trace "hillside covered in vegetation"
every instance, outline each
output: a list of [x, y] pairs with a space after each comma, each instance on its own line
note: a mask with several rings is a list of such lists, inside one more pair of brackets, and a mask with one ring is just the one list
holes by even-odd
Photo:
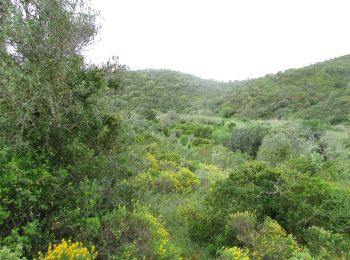
[[130, 109], [136, 110], [142, 114], [153, 109], [162, 113], [172, 110], [183, 113], [214, 115], [255, 119], [286, 119], [290, 118], [317, 119], [327, 123], [334, 124], [349, 122], [350, 100], [350, 55], [337, 58], [298, 69], [291, 69], [256, 79], [230, 82], [220, 82], [209, 80], [205, 80], [183, 73], [165, 70], [125, 71], [120, 79], [121, 89], [118, 93], [121, 104], [128, 105]]
[[225, 105], [232, 109], [233, 115], [254, 118], [287, 118], [290, 116], [307, 119], [319, 119], [332, 124], [336, 124], [350, 121], [350, 54], [342, 57], [319, 63], [299, 69], [291, 69], [286, 71], [256, 79], [247, 81], [233, 92]]
[[164, 113], [173, 110], [182, 113], [213, 114], [213, 111], [217, 111], [218, 106], [231, 91], [235, 87], [235, 83], [227, 83], [210, 80], [206, 80], [184, 73], [167, 70], [146, 70], [142, 71], [124, 71], [117, 77], [120, 82], [120, 86], [117, 96], [123, 106], [127, 106], [131, 110], [135, 110], [141, 114], [153, 109], [161, 113]]
[[116, 59], [99, 66], [86, 63], [82, 51], [98, 33], [97, 15], [85, 2], [64, 0], [10, 1], [2, 0], [0, 4], [0, 87], [0, 259], [254, 259], [350, 259], [350, 195], [349, 56], [252, 80], [225, 83], [201, 79], [191, 75], [165, 70], [130, 71]]

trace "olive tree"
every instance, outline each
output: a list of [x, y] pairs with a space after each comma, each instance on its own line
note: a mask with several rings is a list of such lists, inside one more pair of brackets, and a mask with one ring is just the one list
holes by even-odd
[[110, 128], [117, 124], [111, 116], [105, 114], [99, 103], [99, 95], [106, 85], [104, 78], [107, 71], [116, 71], [121, 67], [115, 62], [102, 67], [86, 64], [81, 53], [84, 48], [92, 42], [99, 28], [96, 22], [97, 15], [84, 0], [59, 0], [0, 0], [0, 9], [5, 11], [1, 19], [1, 38], [4, 46], [0, 51], [0, 109], [1, 115], [0, 124], [1, 134], [0, 141], [7, 145], [20, 144], [41, 149], [49, 149], [57, 151], [66, 143], [78, 138], [97, 146], [95, 141], [110, 132]]

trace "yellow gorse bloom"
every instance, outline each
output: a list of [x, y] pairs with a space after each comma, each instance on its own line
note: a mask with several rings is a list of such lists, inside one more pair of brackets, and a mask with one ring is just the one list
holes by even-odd
[[248, 250], [237, 247], [234, 247], [230, 248], [225, 248], [221, 251], [221, 255], [223, 259], [241, 260], [250, 260], [250, 258], [248, 254], [249, 253]]
[[63, 239], [61, 243], [56, 245], [49, 244], [47, 253], [44, 255], [40, 252], [39, 251], [37, 260], [73, 260], [91, 260], [96, 258], [97, 256], [97, 251], [95, 251], [95, 247], [93, 246], [92, 245], [91, 250], [83, 246], [82, 242], [73, 242], [73, 243], [69, 240], [67, 241]]

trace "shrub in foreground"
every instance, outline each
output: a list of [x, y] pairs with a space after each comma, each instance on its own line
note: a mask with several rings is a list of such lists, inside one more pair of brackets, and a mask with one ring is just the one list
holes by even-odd
[[82, 242], [75, 242], [67, 241], [63, 239], [61, 243], [56, 245], [52, 245], [50, 244], [46, 253], [44, 254], [40, 252], [39, 251], [37, 260], [48, 260], [55, 259], [59, 260], [68, 259], [91, 260], [95, 259], [97, 256], [97, 251], [95, 251], [95, 247], [93, 245], [90, 250], [86, 247], [83, 246]]

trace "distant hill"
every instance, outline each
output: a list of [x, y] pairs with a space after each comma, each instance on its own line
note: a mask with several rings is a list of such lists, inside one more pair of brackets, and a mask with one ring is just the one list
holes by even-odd
[[117, 93], [122, 103], [130, 109], [136, 110], [141, 113], [146, 110], [153, 109], [159, 112], [166, 112], [173, 110], [182, 113], [195, 113], [210, 114], [216, 111], [220, 107], [221, 103], [232, 91], [235, 83], [227, 83], [210, 80], [205, 80], [189, 74], [167, 70], [141, 70], [139, 71], [125, 71], [121, 77], [121, 88]]
[[167, 70], [154, 70], [124, 71], [121, 77], [121, 88], [117, 94], [120, 103], [123, 107], [142, 113], [148, 110], [155, 110], [161, 113], [174, 110], [180, 113], [194, 113], [210, 115], [215, 114], [227, 117], [245, 117], [255, 119], [281, 118], [294, 117], [306, 119], [318, 119], [334, 124], [350, 121], [350, 55], [348, 55], [298, 69], [291, 69], [275, 74], [267, 75], [261, 78], [243, 81], [237, 81], [228, 83], [202, 79], [193, 75]]
[[237, 89], [236, 87], [224, 106], [232, 109], [232, 114], [236, 116], [242, 116], [252, 118], [283, 118], [292, 115], [299, 118], [310, 118], [324, 120], [334, 124], [341, 123], [349, 120], [350, 116], [350, 55], [348, 55], [298, 69], [292, 69], [272, 75], [268, 75], [264, 77], [244, 82]]

